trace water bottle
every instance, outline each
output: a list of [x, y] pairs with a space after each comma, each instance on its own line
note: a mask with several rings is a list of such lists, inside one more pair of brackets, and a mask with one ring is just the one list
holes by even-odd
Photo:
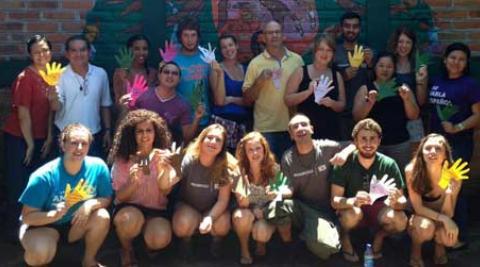
[[374, 267], [374, 261], [372, 245], [371, 244], [367, 244], [366, 247], [364, 254], [364, 267]]

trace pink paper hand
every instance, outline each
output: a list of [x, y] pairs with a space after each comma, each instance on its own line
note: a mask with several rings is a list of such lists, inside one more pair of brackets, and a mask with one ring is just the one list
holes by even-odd
[[135, 105], [136, 99], [148, 89], [147, 83], [143, 75], [136, 74], [134, 78], [133, 86], [127, 79], [127, 93], [129, 93], [131, 97], [131, 101], [128, 104], [129, 108], [133, 108]]
[[162, 58], [165, 63], [168, 62], [172, 61], [175, 57], [177, 53], [177, 50], [173, 42], [165, 41], [165, 48], [163, 51], [160, 47], [159, 50], [160, 54]]
[[388, 195], [390, 191], [396, 188], [396, 185], [393, 178], [388, 179], [388, 175], [385, 174], [380, 181], [377, 179], [376, 175], [373, 175], [373, 176], [370, 183], [370, 187], [369, 194], [372, 202], [370, 203], [374, 203], [377, 199]]

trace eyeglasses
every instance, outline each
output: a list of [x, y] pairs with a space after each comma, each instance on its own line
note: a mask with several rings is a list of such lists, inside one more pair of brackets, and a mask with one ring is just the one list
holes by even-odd
[[166, 75], [170, 75], [170, 74], [174, 76], [179, 76], [179, 72], [178, 71], [174, 71], [166, 69], [165, 69], [161, 71], [163, 72], [162, 73]]

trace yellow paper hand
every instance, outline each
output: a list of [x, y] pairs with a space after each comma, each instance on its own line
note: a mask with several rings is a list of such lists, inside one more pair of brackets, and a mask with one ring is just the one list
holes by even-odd
[[52, 62], [51, 64], [49, 63], [46, 64], [46, 72], [42, 70], [38, 71], [43, 79], [48, 85], [53, 86], [57, 85], [61, 75], [65, 69], [64, 67], [63, 69], [60, 63]]
[[70, 207], [76, 204], [81, 201], [85, 200], [91, 197], [87, 190], [87, 184], [85, 183], [83, 179], [82, 178], [72, 191], [70, 184], [67, 184], [66, 186], [64, 198], [67, 207]]
[[361, 46], [356, 45], [355, 44], [353, 56], [351, 52], [348, 53], [348, 58], [350, 66], [354, 68], [359, 68], [362, 63], [363, 63], [364, 59], [364, 54], [363, 47]]
[[467, 179], [470, 178], [466, 175], [470, 170], [471, 169], [467, 168], [468, 162], [463, 162], [462, 164], [462, 159], [459, 159], [454, 162], [452, 166], [448, 167], [448, 163], [446, 160], [444, 164], [443, 164], [441, 176], [439, 183], [439, 185], [442, 189], [446, 189], [450, 183], [451, 179], [454, 179], [458, 181]]

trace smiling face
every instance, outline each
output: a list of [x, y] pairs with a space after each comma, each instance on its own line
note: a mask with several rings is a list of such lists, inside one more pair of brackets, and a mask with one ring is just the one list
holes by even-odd
[[153, 123], [150, 121], [145, 121], [136, 125], [135, 130], [135, 139], [137, 146], [138, 150], [143, 152], [148, 153], [152, 150], [155, 137], [155, 132]]
[[413, 40], [408, 37], [407, 35], [402, 33], [399, 37], [397, 41], [396, 51], [395, 51], [398, 56], [401, 57], [409, 57], [410, 53], [412, 52], [413, 44]]
[[38, 69], [44, 69], [46, 65], [46, 64], [50, 62], [52, 57], [50, 48], [46, 42], [42, 40], [32, 45], [30, 49], [30, 56], [34, 66]]
[[366, 159], [370, 159], [374, 157], [380, 144], [381, 140], [380, 136], [375, 131], [369, 130], [361, 129], [357, 134], [355, 138], [354, 139], [354, 143], [361, 157]]
[[134, 63], [138, 65], [143, 66], [147, 60], [149, 51], [148, 50], [148, 44], [146, 40], [138, 40], [134, 42], [130, 48], [132, 50], [134, 57]]
[[322, 65], [326, 65], [330, 63], [332, 61], [334, 53], [334, 49], [328, 45], [329, 44], [325, 41], [321, 41], [318, 46], [315, 52], [315, 56], [314, 61], [317, 62], [321, 63]]
[[357, 41], [360, 31], [360, 21], [356, 18], [352, 18], [350, 19], [346, 19], [343, 21], [341, 26], [342, 32], [343, 37], [347, 42], [354, 43]]
[[463, 75], [467, 65], [467, 54], [464, 52], [460, 50], [454, 50], [448, 54], [446, 58], [444, 58], [444, 62], [449, 78], [457, 78]]
[[209, 156], [216, 157], [221, 151], [223, 147], [224, 141], [224, 133], [221, 129], [217, 128], [213, 128], [208, 131], [201, 143], [200, 148], [200, 154], [204, 154]]
[[225, 39], [221, 39], [220, 43], [221, 53], [224, 59], [236, 60], [237, 56], [238, 49], [238, 45], [236, 44], [232, 38], [223, 38]]
[[262, 162], [265, 156], [265, 150], [260, 140], [256, 139], [252, 139], [248, 141], [247, 141], [245, 145], [245, 153], [248, 159], [250, 165], [259, 164]]
[[161, 85], [166, 87], [169, 88], [176, 88], [180, 80], [180, 70], [176, 65], [172, 64], [166, 64], [158, 73], [158, 79]]
[[90, 133], [86, 130], [81, 128], [77, 128], [72, 130], [66, 138], [62, 144], [62, 149], [64, 153], [64, 160], [72, 162], [79, 162], [83, 161], [85, 157], [88, 153], [91, 141], [90, 138]]
[[386, 81], [390, 80], [393, 76], [395, 69], [393, 58], [392, 58], [388, 56], [384, 56], [386, 57], [381, 57], [375, 65], [375, 70], [376, 80], [381, 81]]
[[422, 152], [424, 161], [428, 164], [430, 164], [441, 165], [444, 161], [446, 158], [446, 153], [445, 140], [444, 138], [440, 136], [435, 136], [437, 137], [430, 137], [424, 144], [422, 148]]
[[185, 51], [189, 52], [193, 52], [197, 50], [198, 44], [198, 34], [196, 30], [194, 30], [186, 29], [182, 31], [181, 36], [181, 40], [182, 47]]
[[89, 51], [87, 43], [83, 40], [73, 40], [69, 42], [68, 49], [66, 52], [66, 56], [73, 68], [80, 68], [85, 67], [88, 65], [89, 59]]
[[299, 144], [307, 142], [311, 142], [311, 136], [313, 133], [313, 127], [310, 123], [310, 121], [306, 116], [302, 115], [296, 115], [290, 120], [288, 129], [289, 129], [290, 138], [294, 140], [296, 144]]

